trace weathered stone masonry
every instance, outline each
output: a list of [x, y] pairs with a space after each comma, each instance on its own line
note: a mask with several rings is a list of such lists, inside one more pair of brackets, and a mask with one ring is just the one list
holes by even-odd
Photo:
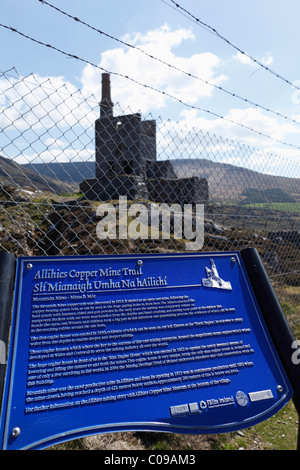
[[125, 196], [130, 200], [142, 198], [157, 202], [176, 203], [182, 204], [193, 203], [206, 203], [208, 199], [208, 184], [205, 178], [192, 177], [178, 179], [170, 161], [156, 161], [156, 124], [155, 120], [142, 121], [140, 113], [113, 117], [113, 104], [111, 100], [110, 75], [105, 73], [102, 77], [102, 99], [100, 103], [100, 116], [95, 123], [96, 162], [95, 169], [95, 178], [84, 180], [80, 185], [80, 189], [87, 199], [105, 201]]

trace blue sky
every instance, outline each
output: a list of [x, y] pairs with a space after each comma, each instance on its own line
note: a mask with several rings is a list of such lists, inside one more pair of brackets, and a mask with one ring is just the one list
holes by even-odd
[[[129, 48], [86, 27], [56, 11], [38, 0], [0, 0], [0, 23], [17, 29], [27, 35], [91, 62], [111, 72], [113, 102], [119, 102], [123, 110], [129, 105], [132, 110], [176, 121], [227, 138], [262, 148], [290, 159], [295, 162], [299, 161], [300, 150], [284, 145], [198, 109], [203, 108], [232, 121], [239, 122], [281, 141], [300, 147], [300, 125], [282, 118], [229, 95], [203, 83], [201, 79], [289, 117], [300, 123], [300, 92], [257, 65], [214, 34], [198, 24], [174, 5], [171, 0], [48, 0], [54, 5], [94, 27], [135, 46], [154, 56], [199, 78], [192, 78], [145, 56], [135, 49]], [[267, 0], [213, 0], [209, 2], [202, 0], [178, 0], [180, 5], [202, 21], [214, 28], [236, 46], [300, 87], [300, 63], [298, 58], [300, 3], [294, 0], [287, 0], [283, 2]], [[23, 77], [33, 72], [38, 77], [60, 77], [61, 81], [80, 89], [87, 96], [92, 93], [99, 99], [101, 70], [34, 43], [0, 26], [1, 51], [0, 56], [0, 70], [7, 70], [14, 66]], [[185, 105], [161, 93], [156, 92], [113, 74], [115, 73], [126, 75], [143, 84], [182, 100]]]

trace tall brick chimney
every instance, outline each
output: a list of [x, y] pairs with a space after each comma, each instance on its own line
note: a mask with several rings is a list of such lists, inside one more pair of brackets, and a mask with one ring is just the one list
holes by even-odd
[[113, 103], [111, 99], [110, 77], [110, 74], [106, 73], [102, 73], [102, 96], [100, 104], [100, 117], [112, 117], [113, 115]]

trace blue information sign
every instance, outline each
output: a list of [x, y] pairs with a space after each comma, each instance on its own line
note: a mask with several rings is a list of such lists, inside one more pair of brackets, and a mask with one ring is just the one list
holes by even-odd
[[1, 418], [0, 436], [3, 449], [41, 449], [58, 442], [91, 434], [118, 431], [147, 430], [198, 434], [223, 433], [251, 426], [272, 416], [290, 400], [293, 391], [267, 330], [239, 253], [223, 253], [74, 257], [26, 257], [18, 259], [9, 357]]

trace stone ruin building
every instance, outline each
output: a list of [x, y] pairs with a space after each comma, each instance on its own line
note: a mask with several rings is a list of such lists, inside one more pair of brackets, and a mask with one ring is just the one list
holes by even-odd
[[111, 99], [110, 74], [102, 73], [102, 98], [100, 104], [100, 117], [95, 122], [95, 135], [96, 155], [95, 178], [84, 180], [80, 185], [80, 189], [87, 199], [105, 201], [117, 199], [121, 196], [126, 196], [128, 200], [135, 200], [141, 198], [160, 203], [177, 203], [181, 204], [196, 203], [205, 203], [208, 199], [208, 183], [206, 179], [197, 177], [177, 178], [171, 162], [167, 161], [157, 161], [156, 148], [156, 120], [142, 120], [140, 114], [133, 114], [117, 116], [113, 116], [113, 104]]

